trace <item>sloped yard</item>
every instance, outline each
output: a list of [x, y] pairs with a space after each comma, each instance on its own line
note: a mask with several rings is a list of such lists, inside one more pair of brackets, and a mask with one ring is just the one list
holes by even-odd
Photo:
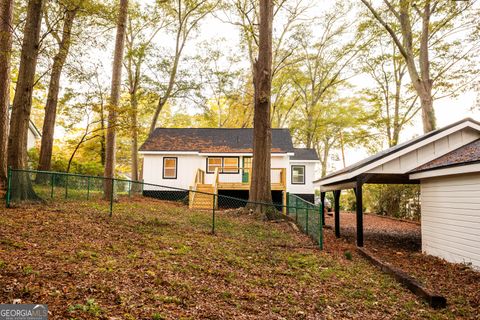
[[342, 240], [335, 240], [330, 229], [326, 233], [326, 250], [321, 253], [307, 237], [294, 231], [288, 223], [268, 223], [255, 220], [251, 217], [218, 214], [217, 235], [209, 235], [211, 219], [210, 212], [193, 212], [171, 204], [145, 199], [139, 199], [115, 205], [114, 217], [109, 218], [105, 204], [92, 202], [59, 203], [49, 206], [31, 206], [8, 210], [0, 208], [0, 301], [7, 304], [19, 298], [24, 303], [48, 303], [52, 319], [299, 319], [403, 319], [474, 318], [480, 311], [459, 301], [444, 310], [432, 310], [410, 293], [357, 255], [352, 244]]
[[[402, 221], [374, 215], [364, 215], [365, 246], [377, 257], [408, 273], [430, 290], [447, 298], [448, 309], [458, 317], [480, 319], [480, 272], [476, 272], [464, 265], [449, 263], [439, 258], [421, 253], [421, 228], [419, 223]], [[355, 213], [341, 212], [341, 224], [342, 240], [351, 244], [355, 243]], [[334, 222], [333, 217], [327, 215], [326, 224], [333, 228]]]

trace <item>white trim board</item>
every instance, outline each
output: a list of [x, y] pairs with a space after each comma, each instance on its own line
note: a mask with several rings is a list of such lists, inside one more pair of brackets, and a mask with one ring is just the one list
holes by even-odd
[[318, 160], [296, 160], [298, 159], [294, 160], [290, 159], [289, 162], [300, 163], [320, 163], [320, 161]]
[[199, 155], [200, 153], [196, 151], [139, 151], [139, 154], [148, 155], [163, 155], [161, 154], [170, 155], [176, 155], [174, 154], [183, 155]]
[[463, 174], [467, 173], [480, 172], [480, 163], [474, 163], [476, 164], [464, 165], [460, 165], [447, 168], [440, 169], [440, 168], [430, 170], [422, 172], [410, 174], [409, 179], [420, 179], [436, 177], [443, 176], [452, 175]]

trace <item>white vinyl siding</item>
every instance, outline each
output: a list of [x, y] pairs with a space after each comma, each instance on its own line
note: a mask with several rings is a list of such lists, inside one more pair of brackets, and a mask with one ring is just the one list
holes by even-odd
[[[318, 164], [315, 162], [303, 162], [299, 160], [294, 161], [290, 161], [287, 170], [287, 179], [288, 183], [287, 187], [287, 191], [291, 193], [298, 194], [314, 194], [314, 187], [313, 182], [315, 179], [315, 166]], [[298, 184], [292, 183], [292, 168], [297, 165], [305, 167], [304, 176], [304, 184]]]
[[422, 249], [425, 253], [437, 256], [456, 263], [472, 263], [476, 268], [480, 268], [480, 172], [463, 174], [423, 179], [421, 180], [422, 232]]

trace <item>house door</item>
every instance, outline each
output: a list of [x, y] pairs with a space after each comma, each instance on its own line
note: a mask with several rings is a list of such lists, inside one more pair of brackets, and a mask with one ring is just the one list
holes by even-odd
[[243, 166], [242, 175], [242, 183], [247, 183], [249, 182], [249, 178], [251, 174], [252, 162], [252, 157], [243, 157], [243, 163], [242, 168]]

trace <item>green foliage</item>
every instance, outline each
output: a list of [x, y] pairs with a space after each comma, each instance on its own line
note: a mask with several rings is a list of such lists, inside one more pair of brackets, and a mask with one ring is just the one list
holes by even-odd
[[[77, 159], [73, 159], [69, 173], [91, 175], [98, 176], [103, 175], [103, 167], [100, 162], [94, 161], [85, 161], [81, 158]], [[68, 153], [62, 152], [56, 148], [54, 148], [54, 152], [52, 156], [52, 162], [50, 171], [65, 172], [67, 171], [68, 163], [70, 155]], [[36, 169], [38, 165], [39, 154], [39, 150], [36, 148], [34, 148], [29, 151], [29, 164], [30, 168]]]
[[420, 189], [418, 185], [365, 185], [365, 191], [368, 195], [368, 201], [365, 202], [370, 211], [382, 215], [405, 219], [418, 220], [420, 219], [420, 207], [419, 203]]
[[97, 317], [101, 315], [104, 311], [103, 310], [97, 303], [94, 299], [87, 299], [85, 304], [76, 304], [68, 308], [68, 311], [72, 313], [76, 311], [80, 311]]
[[353, 258], [352, 253], [350, 251], [346, 251], [345, 250], [344, 255], [346, 259], [351, 261]]

